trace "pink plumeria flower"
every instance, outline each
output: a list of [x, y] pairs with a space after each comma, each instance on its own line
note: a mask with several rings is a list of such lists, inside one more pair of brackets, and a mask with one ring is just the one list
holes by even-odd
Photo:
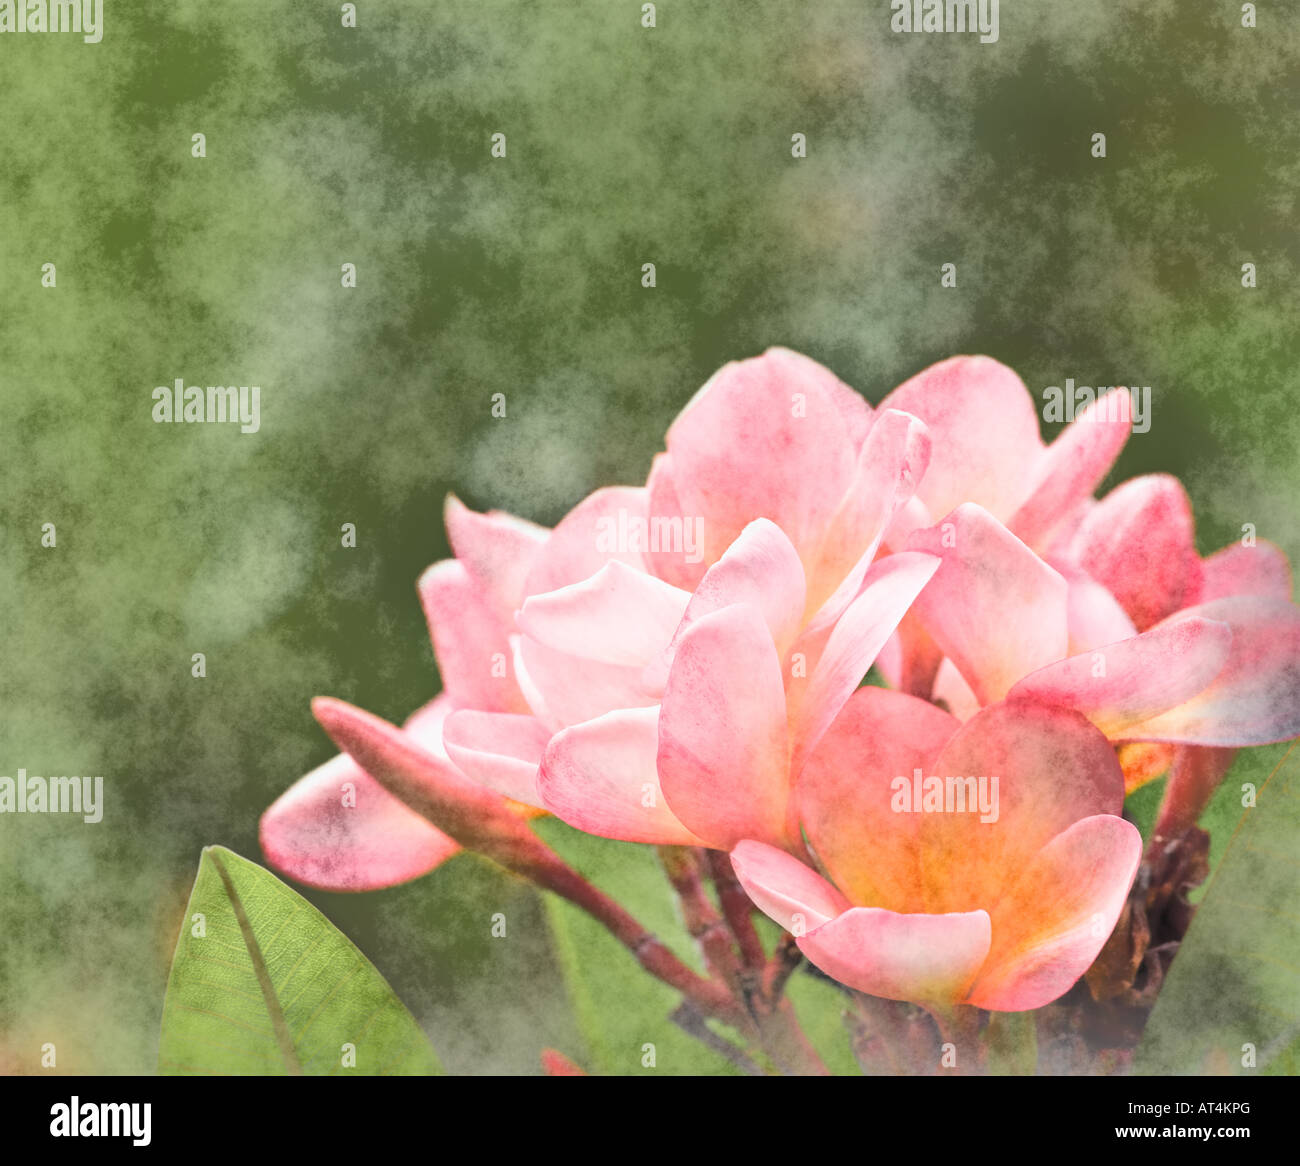
[[[1176, 614], [1231, 598], [1234, 611], [1252, 610], [1281, 645], [1290, 641], [1292, 577], [1286, 555], [1266, 540], [1232, 544], [1204, 558], [1197, 554], [1192, 503], [1180, 481], [1166, 474], [1152, 474], [1131, 479], [1084, 509], [1074, 533], [1059, 547], [1052, 561], [1072, 578], [1072, 603], [1093, 626], [1093, 639], [1118, 639], [1126, 626], [1141, 632]], [[1235, 757], [1235, 748], [1164, 743], [1129, 747], [1121, 756], [1131, 790], [1169, 770], [1170, 775], [1156, 834], [1173, 834], [1193, 824]], [[1283, 704], [1295, 686], [1279, 678], [1278, 701]], [[1080, 644], [1079, 652], [1094, 645]]]
[[1083, 713], [1114, 742], [1162, 742], [1195, 746], [1234, 747], [1284, 741], [1300, 732], [1300, 610], [1280, 596], [1227, 594], [1172, 611], [1140, 633], [1120, 608], [1099, 620], [1098, 609], [1110, 596], [1073, 585], [979, 506], [965, 503], [932, 528], [912, 533], [906, 546], [942, 557], [943, 563], [918, 598], [912, 614], [950, 667], [939, 676], [934, 694], [961, 718], [1002, 699], [1045, 701]]
[[[573, 748], [590, 734], [652, 760], [657, 708], [663, 696], [672, 654], [686, 627], [717, 608], [741, 601], [779, 606], [781, 625], [772, 630], [785, 654], [802, 633], [801, 657], [819, 656], [837, 621], [856, 604], [892, 610], [883, 593], [893, 587], [867, 578], [883, 534], [924, 473], [929, 443], [917, 419], [892, 410], [873, 413], [863, 399], [809, 359], [775, 348], [760, 358], [726, 366], [699, 392], [668, 431], [668, 452], [657, 458], [648, 487], [598, 490], [556, 525], [528, 571], [511, 641], [511, 666], [527, 711], [466, 705], [448, 719], [443, 736], [449, 755], [466, 773], [519, 802], [551, 809], [566, 803], [555, 778], [543, 788], [541, 762], [549, 741], [562, 730]], [[765, 579], [763, 555], [774, 556], [780, 573]], [[609, 544], [611, 533], [638, 535]], [[623, 825], [639, 835], [654, 826]]]
[[[1010, 369], [985, 357], [955, 357], [925, 369], [889, 395], [881, 405], [907, 411], [927, 424], [933, 450], [927, 476], [889, 533], [889, 546], [908, 546], [908, 536], [965, 502], [979, 505], [1048, 562], [1068, 583], [1068, 654], [1088, 653], [1147, 631], [1175, 614], [1228, 598], [1260, 600], [1189, 612], [1192, 618], [1219, 618], [1238, 623], [1237, 678], [1250, 668], [1246, 639], [1259, 646], [1273, 636], [1278, 650], [1264, 658], [1264, 678], [1277, 684], [1279, 709], [1294, 709], [1294, 626], [1289, 567], [1283, 554], [1272, 544], [1234, 545], [1202, 560], [1195, 551], [1191, 503], [1179, 482], [1157, 473], [1125, 482], [1097, 503], [1091, 496], [1118, 456], [1132, 428], [1128, 392], [1116, 389], [1085, 408], [1049, 447], [1040, 440], [1034, 397]], [[1159, 740], [1126, 745], [1120, 754], [1132, 789], [1172, 767], [1169, 801], [1192, 819], [1232, 760], [1233, 748]], [[881, 669], [892, 682], [969, 714], [980, 705], [961, 669], [944, 656], [919, 621], [910, 618], [882, 654]], [[1291, 735], [1284, 715], [1272, 728], [1257, 723], [1241, 740], [1253, 744]], [[1187, 797], [1173, 787], [1190, 786]]]
[[[840, 982], [876, 997], [916, 1002], [940, 1013], [958, 1003], [999, 1011], [1034, 1010], [1064, 994], [1091, 964], [1115, 926], [1138, 868], [1142, 845], [1137, 829], [1120, 817], [1125, 788], [1116, 755], [1104, 736], [1076, 712], [1031, 703], [990, 705], [963, 724], [940, 708], [904, 693], [865, 687], [854, 694], [810, 756], [797, 786], [800, 821], [825, 875], [789, 852], [760, 841], [742, 840], [731, 853], [737, 876], [758, 907], [793, 934], [808, 960]], [[946, 791], [948, 778], [988, 783], [996, 776], [993, 799], [963, 803], [942, 793], [915, 806], [910, 791], [928, 779]]]
[[[662, 624], [660, 657], [647, 660], [643, 674], [662, 694], [656, 706], [617, 710], [565, 728], [545, 748], [537, 780], [543, 803], [561, 818], [588, 832], [630, 841], [693, 844], [727, 850], [742, 838], [756, 838], [803, 853], [792, 792], [803, 763], [940, 562], [934, 556], [909, 552], [889, 556], [868, 569], [857, 595], [830, 627], [804, 621], [806, 586], [804, 568], [792, 543], [774, 523], [760, 519], [748, 525], [723, 557], [707, 571], [679, 617]], [[614, 628], [601, 621], [584, 629], [601, 644], [617, 638]]]
[[[445, 519], [455, 559], [436, 564], [421, 578], [419, 588], [443, 682], [444, 694], [409, 720], [407, 729], [439, 759], [525, 805], [542, 806], [536, 780], [543, 750], [555, 731], [614, 711], [652, 708], [661, 696], [667, 670], [664, 653], [695, 587], [750, 521], [770, 511], [788, 525], [806, 583], [800, 622], [814, 628], [810, 649], [817, 652], [838, 616], [858, 598], [883, 533], [924, 472], [928, 449], [924, 425], [896, 411], [873, 412], [863, 399], [813, 360], [776, 348], [755, 359], [725, 366], [695, 397], [669, 431], [668, 452], [657, 458], [648, 486], [598, 489], [550, 531], [501, 512], [478, 514], [449, 499]], [[273, 864], [299, 880], [331, 889], [363, 891], [423, 875], [458, 849], [453, 842], [387, 794], [348, 756], [340, 755], [300, 780], [263, 815], [262, 844]], [[678, 543], [650, 536], [658, 529], [677, 533]], [[590, 635], [582, 626], [589, 613], [600, 634]]]

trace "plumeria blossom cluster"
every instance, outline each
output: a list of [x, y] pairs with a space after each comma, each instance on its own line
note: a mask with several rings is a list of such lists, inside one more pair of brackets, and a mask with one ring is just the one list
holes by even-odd
[[[1300, 624], [1285, 556], [1263, 540], [1199, 557], [1189, 499], [1175, 478], [1148, 474], [1094, 498], [1131, 431], [1127, 392], [1102, 397], [1045, 446], [1032, 396], [1012, 370], [987, 357], [955, 357], [916, 374], [874, 408], [821, 365], [782, 348], [720, 369], [676, 418], [644, 486], [598, 489], [549, 530], [500, 512], [476, 513], [451, 498], [445, 517], [454, 558], [431, 566], [419, 583], [444, 689], [400, 729], [338, 701], [317, 701], [317, 717], [346, 752], [300, 780], [265, 813], [262, 846], [277, 868], [310, 885], [357, 892], [423, 876], [465, 845], [531, 874], [547, 866], [527, 821], [544, 812], [607, 839], [724, 851], [753, 904], [789, 931], [803, 957], [847, 989], [944, 1013], [958, 1005], [1021, 1012], [1055, 1001], [1084, 975], [1117, 925], [1144, 854], [1138, 830], [1122, 816], [1125, 793], [1168, 772], [1157, 834], [1192, 827], [1237, 748], [1285, 740], [1300, 732]], [[978, 782], [996, 789], [996, 811], [974, 812]]]

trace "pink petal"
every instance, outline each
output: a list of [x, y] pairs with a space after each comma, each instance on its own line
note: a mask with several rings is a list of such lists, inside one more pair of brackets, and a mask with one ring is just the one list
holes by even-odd
[[885, 533], [902, 506], [910, 500], [927, 469], [931, 446], [924, 423], [911, 415], [893, 410], [878, 412], [857, 461], [853, 480], [827, 531], [811, 581], [808, 598], [808, 610], [833, 619], [841, 613], [857, 593]]
[[1023, 382], [1011, 369], [987, 357], [960, 356], [945, 360], [918, 373], [888, 395], [878, 409], [895, 409], [918, 416], [929, 429], [932, 446], [930, 465], [916, 493], [931, 514], [945, 514], [961, 504], [973, 500], [998, 517], [1009, 517], [1028, 495], [1043, 450], [1034, 401]]
[[976, 714], [980, 707], [978, 700], [955, 666], [945, 657], [941, 662], [935, 677], [931, 699], [949, 712], [959, 721], [966, 721]]
[[[923, 900], [907, 904], [909, 909], [936, 912], [969, 911], [996, 903], [1009, 881], [1042, 846], [1082, 817], [1121, 812], [1124, 796], [1124, 776], [1112, 745], [1093, 725], [1073, 711], [1023, 701], [989, 706], [959, 728], [924, 777], [947, 779], [976, 779], [954, 785], [954, 795], [964, 791], [966, 811], [916, 813], [914, 805], [906, 816], [919, 818], [918, 846], [921, 859]], [[976, 809], [981, 777], [993, 809], [990, 820]]]
[[589, 578], [552, 592], [530, 596], [517, 615], [517, 626], [527, 636], [547, 646], [583, 659], [614, 665], [643, 667], [666, 649], [692, 597], [688, 593], [621, 562], [612, 560]]
[[1276, 546], [1266, 541], [1260, 541], [1249, 547], [1235, 542], [1203, 560], [1203, 586], [1198, 601], [1204, 602], [1232, 596], [1251, 595], [1267, 596], [1287, 600], [1291, 599], [1291, 572], [1286, 555]]
[[837, 888], [805, 864], [783, 850], [752, 840], [742, 840], [733, 849], [730, 857], [737, 879], [757, 906], [784, 929], [801, 934], [823, 925], [850, 908], [851, 904]]
[[449, 540], [453, 553], [464, 565], [501, 624], [509, 627], [515, 611], [523, 601], [525, 581], [537, 554], [550, 533], [545, 528], [501, 511], [478, 513], [467, 508], [453, 495], [448, 495], [444, 515]]
[[1075, 537], [1072, 553], [1081, 568], [1112, 592], [1141, 632], [1177, 610], [1197, 601], [1201, 586], [1201, 567], [1194, 543], [1194, 526], [1191, 504], [1181, 484], [1170, 475], [1154, 474], [1132, 479], [1112, 491], [1087, 513]]
[[1232, 639], [1226, 663], [1210, 685], [1180, 705], [1126, 729], [1124, 739], [1168, 741], [1211, 746], [1238, 747], [1283, 741], [1300, 734], [1300, 610], [1285, 600], [1263, 596], [1239, 596], [1216, 600], [1180, 611], [1162, 626], [1201, 619], [1223, 622], [1231, 629]]
[[1128, 639], [1137, 634], [1137, 629], [1120, 604], [1106, 588], [1080, 571], [1066, 567], [1060, 569], [1068, 584], [1067, 606], [1068, 610], [1069, 650], [1071, 655]]
[[[704, 516], [704, 548], [707, 561], [716, 561], [751, 520], [768, 517], [783, 529], [808, 566], [853, 477], [856, 447], [845, 420], [848, 390], [828, 371], [805, 357], [774, 348], [758, 358], [726, 365], [705, 385], [674, 422], [667, 435], [674, 485], [683, 513]], [[870, 415], [863, 400], [857, 414], [864, 420]]]
[[[424, 875], [460, 850], [460, 845], [391, 795], [346, 754], [339, 754], [305, 776], [283, 793], [261, 817], [260, 842], [267, 859], [278, 870], [305, 885], [338, 892], [359, 892], [394, 886]], [[441, 695], [408, 721], [408, 731], [439, 735], [450, 703]]]
[[648, 569], [658, 577], [687, 591], [694, 591], [712, 560], [705, 559], [703, 544], [704, 517], [697, 514], [685, 514], [674, 482], [671, 456], [662, 452], [654, 458], [647, 482], [648, 512], [652, 531], [659, 532], [645, 556]]
[[938, 569], [941, 561], [930, 555], [902, 551], [879, 560], [867, 574], [860, 593], [833, 628], [807, 682], [791, 677], [790, 686], [792, 700], [793, 752], [791, 771], [797, 774], [805, 758], [859, 684], [910, 606]]
[[408, 733], [350, 704], [329, 698], [316, 698], [312, 704], [313, 714], [332, 739], [391, 794], [463, 846], [476, 849], [513, 868], [538, 851], [539, 843], [531, 831], [507, 806], [503, 799], [461, 773], [455, 766]]
[[1051, 840], [1024, 868], [1022, 874], [992, 911], [992, 944], [983, 971], [970, 993], [968, 1003], [995, 1011], [1031, 1011], [1055, 1000], [1069, 990], [1096, 958], [1118, 920], [1141, 860], [1142, 842], [1137, 828], [1117, 816], [1101, 815], [1082, 819]]
[[941, 651], [952, 660], [983, 705], [1000, 699], [1019, 678], [1066, 655], [1068, 643], [1067, 586], [1064, 579], [980, 506], [969, 504], [960, 506], [934, 527], [911, 535], [907, 547], [940, 556], [944, 561], [916, 601], [914, 613]]
[[662, 691], [649, 688], [643, 679], [644, 667], [639, 665], [625, 666], [594, 661], [560, 651], [525, 636], [515, 638], [515, 665], [521, 687], [533, 712], [554, 730], [592, 719], [615, 709], [653, 706], [658, 703]]
[[960, 726], [957, 720], [931, 703], [903, 693], [865, 686], [854, 693], [808, 758], [798, 777], [797, 792], [800, 817], [811, 847], [829, 876], [855, 903], [903, 909], [922, 905], [919, 839], [922, 815], [895, 813], [892, 804], [892, 784], [899, 775], [910, 779], [916, 767], [929, 774], [943, 747]]
[[1009, 701], [1025, 698], [1078, 710], [1114, 741], [1131, 739], [1134, 727], [1191, 699], [1215, 679], [1228, 659], [1234, 634], [1226, 623], [1200, 618], [1187, 618], [1159, 625], [1146, 633], [1059, 661], [1033, 673], [1015, 685], [1007, 696]]
[[261, 817], [260, 844], [271, 866], [300, 883], [330, 891], [357, 892], [386, 888], [423, 876], [461, 849], [457, 843], [397, 800], [345, 754], [339, 754], [299, 780], [280, 796]]
[[508, 640], [508, 628], [498, 620], [478, 583], [472, 578], [464, 565], [454, 560], [445, 560], [427, 568], [417, 584], [445, 691], [457, 707], [471, 707], [496, 711], [524, 711], [526, 707], [510, 666], [511, 652]]
[[545, 807], [572, 826], [598, 836], [632, 842], [680, 845], [700, 845], [702, 841], [682, 825], [667, 805], [660, 786], [657, 769], [659, 709], [618, 710], [560, 732], [551, 741], [542, 762], [539, 784]]
[[1091, 496], [1114, 463], [1128, 438], [1132, 426], [1131, 397], [1126, 388], [1118, 388], [1088, 405], [1048, 448], [1040, 459], [1029, 495], [1007, 523], [1009, 529], [1029, 545], [1039, 547], [1044, 545], [1074, 505]]
[[839, 982], [876, 997], [937, 1005], [960, 1002], [982, 965], [989, 949], [991, 933], [989, 916], [984, 910], [939, 914], [901, 914], [877, 908], [856, 907], [800, 938], [797, 944], [812, 963]]
[[669, 645], [646, 674], [647, 683], [662, 690], [678, 643], [689, 627], [706, 615], [737, 603], [747, 603], [761, 611], [780, 656], [784, 657], [800, 627], [805, 603], [804, 569], [793, 546], [780, 529], [768, 520], [760, 519], [748, 525], [726, 552], [708, 571], [693, 594]]
[[538, 553], [525, 582], [525, 595], [555, 591], [588, 578], [613, 559], [642, 571], [646, 569], [645, 552], [649, 544], [648, 495], [644, 488], [608, 487], [594, 492], [569, 512], [553, 530]]
[[780, 662], [761, 612], [750, 605], [736, 605], [704, 617], [689, 629], [679, 645], [663, 697], [660, 725], [658, 767], [664, 793], [672, 810], [685, 825], [714, 847], [728, 849], [745, 837], [793, 848], [799, 845], [790, 806], [785, 697]]
[[473, 710], [460, 710], [451, 714], [443, 729], [443, 742], [449, 758], [466, 775], [495, 792], [530, 806], [542, 806], [537, 786], [537, 769], [551, 734], [541, 722], [533, 716], [484, 712]]

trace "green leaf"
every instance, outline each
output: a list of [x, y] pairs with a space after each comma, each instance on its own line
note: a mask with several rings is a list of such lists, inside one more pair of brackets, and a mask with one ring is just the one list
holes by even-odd
[[[1168, 974], [1135, 1060], [1136, 1072], [1148, 1074], [1294, 1074], [1300, 1071], [1300, 755], [1292, 749], [1259, 789], [1254, 807], [1246, 809], [1207, 887], [1205, 894]], [[1241, 784], [1264, 779], [1262, 750], [1252, 750], [1234, 770], [1221, 795], [1241, 799]]]
[[[220, 846], [204, 848], [168, 980], [159, 1049], [160, 1074], [281, 1075], [421, 1075], [441, 1072], [438, 1061], [422, 1030], [372, 964], [317, 909], [263, 868]], [[352, 1045], [354, 1065], [345, 1064], [345, 1045]]]

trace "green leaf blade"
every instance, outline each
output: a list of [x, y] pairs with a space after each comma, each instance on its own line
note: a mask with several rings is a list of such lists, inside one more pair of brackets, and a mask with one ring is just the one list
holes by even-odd
[[[159, 1072], [168, 1074], [267, 1075], [429, 1075], [442, 1070], [422, 1030], [372, 964], [317, 909], [267, 871], [222, 847], [204, 850], [169, 976], [159, 1048]], [[345, 1045], [353, 1045], [352, 1064], [345, 1064]]]

